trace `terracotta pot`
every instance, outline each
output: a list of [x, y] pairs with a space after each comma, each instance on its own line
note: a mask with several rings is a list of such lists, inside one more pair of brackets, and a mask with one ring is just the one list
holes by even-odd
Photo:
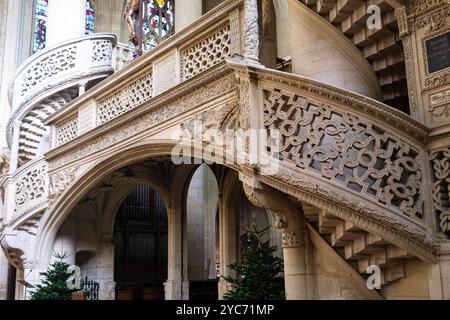
[[84, 292], [73, 292], [72, 295], [72, 300], [86, 300], [86, 296]]

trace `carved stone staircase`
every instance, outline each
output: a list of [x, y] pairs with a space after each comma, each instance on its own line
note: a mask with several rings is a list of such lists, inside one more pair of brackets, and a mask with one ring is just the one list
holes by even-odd
[[[373, 67], [378, 77], [383, 96], [383, 102], [407, 113], [409, 112], [408, 105], [409, 105], [403, 47], [399, 34], [397, 21], [394, 12], [394, 4], [397, 0], [299, 0], [320, 15], [350, 39], [361, 51], [366, 58]], [[377, 5], [381, 8], [382, 22], [382, 28], [371, 30], [367, 28], [366, 23], [368, 17], [367, 8], [371, 5]]]
[[314, 228], [343, 259], [358, 272], [364, 277], [368, 276], [368, 267], [374, 265], [379, 266], [381, 270], [381, 285], [383, 286], [400, 279], [405, 276], [405, 263], [407, 259], [417, 259], [404, 250], [386, 241], [379, 237], [357, 227], [351, 223], [343, 220], [331, 214], [310, 206], [303, 205], [303, 209], [306, 218]]
[[33, 107], [22, 120], [20, 126], [19, 151], [19, 157], [22, 164], [34, 159], [37, 157], [39, 151], [39, 147], [43, 141], [43, 138], [49, 128], [44, 125], [44, 120], [55, 112], [60, 109], [76, 97], [78, 93], [77, 88], [70, 88], [63, 91], [61, 91], [47, 98]]
[[367, 277], [368, 267], [372, 265], [380, 266], [381, 272], [381, 285], [384, 286], [405, 276], [405, 261], [408, 259], [416, 259], [415, 257], [404, 250], [386, 241], [379, 237], [357, 227], [351, 223], [341, 219], [329, 213], [304, 204], [303, 209], [306, 218], [320, 235], [327, 241], [330, 246], [358, 272], [364, 277]]

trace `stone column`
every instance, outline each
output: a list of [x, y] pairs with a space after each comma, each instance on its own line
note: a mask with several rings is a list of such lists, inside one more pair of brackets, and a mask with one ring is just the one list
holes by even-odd
[[309, 232], [307, 228], [301, 208], [295, 206], [286, 195], [278, 191], [263, 185], [256, 181], [254, 186], [244, 185], [244, 189], [250, 201], [255, 205], [272, 210], [276, 216], [276, 220], [275, 224], [282, 234], [282, 238], [284, 265], [285, 291], [287, 300], [305, 300], [313, 298], [313, 281], [312, 258], [312, 247], [309, 237]]
[[[230, 276], [234, 272], [228, 268], [229, 264], [237, 262], [237, 241], [236, 218], [236, 210], [230, 210], [230, 207], [226, 204], [222, 195], [219, 195], [219, 249], [220, 271], [220, 276]], [[218, 295], [220, 300], [222, 300], [224, 296], [231, 288], [229, 283], [228, 283], [221, 277], [219, 280]]]
[[9, 172], [11, 174], [12, 174], [17, 170], [18, 166], [19, 154], [18, 156], [19, 150], [20, 129], [20, 125], [15, 124], [13, 128], [13, 133], [11, 149], [10, 155]]
[[86, 0], [49, 0], [48, 14], [46, 47], [48, 47], [65, 41], [73, 38], [82, 37], [85, 33], [86, 5]]
[[259, 62], [260, 39], [259, 38], [259, 22], [258, 5], [257, 0], [245, 0], [244, 3], [244, 58], [255, 61], [255, 62]]
[[182, 213], [174, 207], [170, 205], [168, 207], [168, 280], [164, 283], [165, 291], [165, 300], [181, 300], [183, 296], [183, 277], [182, 273], [183, 269], [183, 234], [182, 230], [183, 226], [182, 221]]
[[202, 16], [202, 0], [192, 0], [188, 1], [175, 1], [175, 33], [180, 31], [191, 24], [195, 21]]
[[9, 266], [9, 262], [6, 258], [2, 250], [0, 250], [0, 300], [7, 300], [8, 282]]

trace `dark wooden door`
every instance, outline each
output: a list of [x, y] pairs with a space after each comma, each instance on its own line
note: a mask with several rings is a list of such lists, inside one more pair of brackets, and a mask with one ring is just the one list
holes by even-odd
[[164, 203], [160, 195], [149, 187], [142, 186], [133, 191], [124, 201], [120, 207], [116, 217], [114, 232], [115, 254], [115, 266], [116, 298], [121, 299], [164, 299], [164, 291], [163, 284], [167, 277], [167, 216]]

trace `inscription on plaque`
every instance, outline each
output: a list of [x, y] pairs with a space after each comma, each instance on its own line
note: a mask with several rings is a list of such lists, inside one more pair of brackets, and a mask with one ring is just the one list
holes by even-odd
[[433, 73], [449, 67], [450, 67], [450, 32], [434, 37], [425, 42], [426, 46], [426, 50], [428, 66], [428, 72]]

